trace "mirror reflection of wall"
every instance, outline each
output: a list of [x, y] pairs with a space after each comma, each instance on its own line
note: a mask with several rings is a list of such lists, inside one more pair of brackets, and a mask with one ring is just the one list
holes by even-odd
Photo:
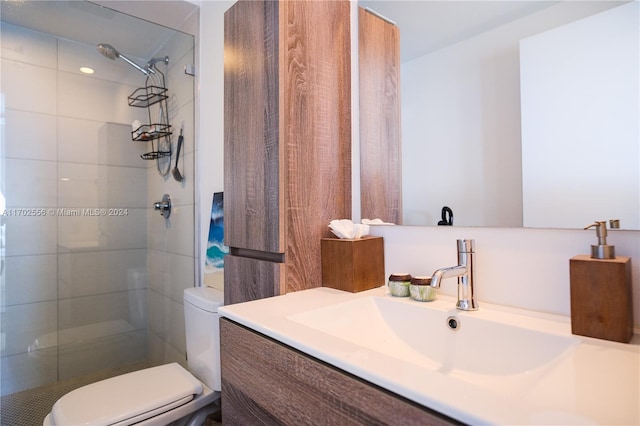
[[573, 227], [599, 220], [619, 219], [623, 229], [640, 229], [640, 171], [639, 128], [640, 124], [638, 51], [640, 38], [638, 31], [639, 3], [633, 2], [523, 40], [520, 46], [524, 227]]
[[[462, 2], [440, 1], [361, 1], [361, 5], [372, 8], [396, 22], [400, 28], [403, 60], [401, 76], [403, 167], [403, 223], [409, 225], [436, 225], [441, 218], [442, 206], [451, 206], [455, 216], [455, 226], [556, 226], [578, 228], [584, 225], [579, 217], [574, 224], [523, 224], [521, 122], [520, 41], [536, 35], [624, 4], [625, 2], [597, 1], [533, 2], [521, 1], [500, 2], [480, 1]], [[457, 33], [448, 35], [430, 51], [407, 54], [407, 44], [420, 28], [438, 27], [438, 22], [447, 22], [447, 28]], [[408, 17], [419, 18], [421, 26], [411, 27], [412, 22], [407, 22]], [[589, 220], [617, 219], [596, 216]], [[480, 24], [470, 18], [485, 19]], [[454, 30], [459, 23], [463, 27]]]

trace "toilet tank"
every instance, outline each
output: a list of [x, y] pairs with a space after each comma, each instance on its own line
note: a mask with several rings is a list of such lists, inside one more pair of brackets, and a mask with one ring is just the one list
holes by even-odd
[[220, 348], [219, 317], [217, 310], [223, 303], [223, 292], [209, 287], [195, 287], [184, 290], [184, 302], [187, 360], [188, 370], [196, 377], [214, 391], [221, 391]]

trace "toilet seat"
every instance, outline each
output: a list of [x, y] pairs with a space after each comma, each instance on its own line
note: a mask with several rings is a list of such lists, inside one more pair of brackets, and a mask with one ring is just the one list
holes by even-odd
[[203, 391], [203, 384], [177, 363], [173, 363], [137, 371], [108, 379], [79, 388], [65, 395], [57, 401], [52, 410], [50, 420], [53, 425], [102, 425], [125, 426], [140, 422], [173, 409], [187, 403]]

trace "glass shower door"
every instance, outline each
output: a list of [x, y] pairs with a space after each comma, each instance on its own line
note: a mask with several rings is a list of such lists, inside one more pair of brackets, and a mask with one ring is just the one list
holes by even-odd
[[[194, 211], [193, 182], [194, 80], [182, 71], [184, 64], [193, 64], [194, 37], [89, 3], [56, 1], [15, 4], [2, 3], [2, 72], [1, 91], [4, 101], [2, 147], [2, 194], [6, 201], [2, 218], [4, 269], [1, 276], [2, 395], [65, 379], [132, 364], [156, 364], [172, 361], [185, 362], [184, 323], [177, 315], [182, 312], [181, 288], [194, 286]], [[151, 149], [148, 144], [132, 141], [132, 122], [147, 120], [145, 111], [128, 106], [127, 97], [146, 82], [144, 74], [120, 61], [111, 61], [97, 53], [95, 39], [121, 45], [138, 64], [160, 55], [171, 58], [165, 68], [170, 97], [168, 113], [175, 128], [184, 128], [185, 143], [179, 165], [185, 179], [181, 183], [159, 173], [156, 164], [140, 157]], [[150, 207], [164, 193], [170, 193], [176, 204], [169, 222]], [[81, 40], [69, 33], [80, 18], [91, 33]], [[56, 22], [45, 30], [34, 24]], [[81, 72], [80, 67], [92, 67], [93, 75]], [[169, 140], [174, 151], [178, 133]]]

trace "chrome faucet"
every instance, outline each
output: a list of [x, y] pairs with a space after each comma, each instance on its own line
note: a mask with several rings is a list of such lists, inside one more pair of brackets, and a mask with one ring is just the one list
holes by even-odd
[[444, 278], [458, 277], [458, 300], [455, 308], [460, 310], [473, 311], [478, 309], [478, 304], [475, 295], [475, 272], [474, 265], [475, 241], [471, 239], [469, 240], [457, 240], [458, 262], [457, 266], [439, 269], [434, 272], [432, 276], [430, 286], [436, 288], [440, 288], [441, 282]]

